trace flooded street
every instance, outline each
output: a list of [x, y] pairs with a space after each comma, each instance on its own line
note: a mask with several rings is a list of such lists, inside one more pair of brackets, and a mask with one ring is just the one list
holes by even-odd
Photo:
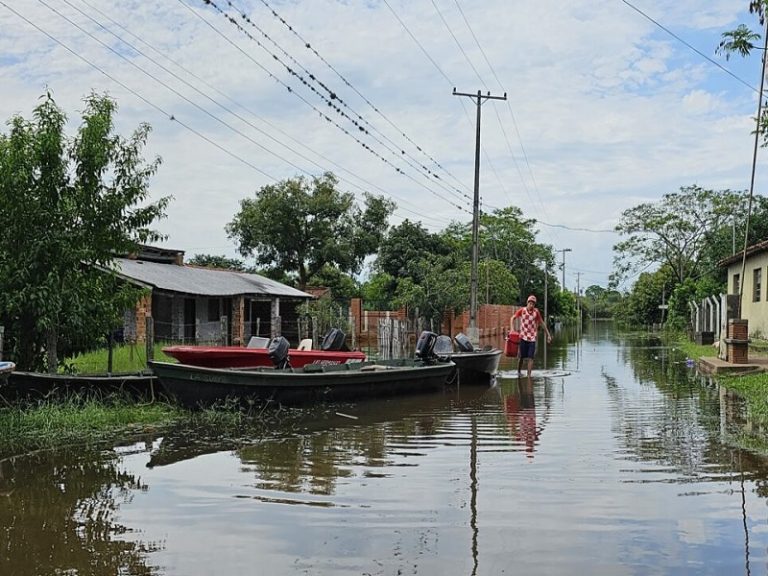
[[502, 359], [503, 376], [493, 388], [464, 386], [439, 393], [323, 406], [246, 445], [198, 441], [185, 430], [109, 450], [66, 450], [3, 461], [0, 465], [0, 574], [7, 576], [47, 574], [123, 575], [296, 574], [348, 575], [657, 574], [768, 575], [768, 459], [740, 447], [756, 441], [744, 433], [737, 403], [701, 378], [682, 356], [647, 335], [629, 338], [598, 324], [576, 337], [560, 333], [545, 354], [541, 350], [532, 379], [519, 378], [510, 359]]

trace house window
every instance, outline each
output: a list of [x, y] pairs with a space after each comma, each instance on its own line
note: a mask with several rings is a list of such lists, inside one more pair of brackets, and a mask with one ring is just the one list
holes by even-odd
[[757, 268], [753, 270], [753, 302], [759, 302], [761, 299], [761, 284], [762, 268]]
[[740, 274], [734, 274], [733, 279], [733, 289], [732, 294], [739, 294], [740, 292]]

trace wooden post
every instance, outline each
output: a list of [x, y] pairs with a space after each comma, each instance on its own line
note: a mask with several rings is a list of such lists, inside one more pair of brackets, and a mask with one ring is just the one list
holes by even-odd
[[107, 373], [110, 374], [113, 372], [113, 334], [111, 331], [107, 336], [108, 352]]
[[228, 320], [226, 316], [220, 316], [220, 330], [222, 345], [224, 346], [228, 345], [229, 340], [228, 325]]
[[145, 316], [145, 325], [146, 339], [145, 337], [146, 355], [147, 361], [150, 361], [154, 359], [154, 325], [153, 320], [151, 316]]

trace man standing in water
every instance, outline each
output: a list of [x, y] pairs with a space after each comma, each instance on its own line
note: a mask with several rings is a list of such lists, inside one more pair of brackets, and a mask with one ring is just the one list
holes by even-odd
[[527, 300], [526, 307], [518, 309], [512, 317], [513, 321], [518, 320], [518, 328], [520, 335], [520, 339], [518, 361], [518, 374], [522, 373], [521, 372], [523, 360], [527, 358], [527, 376], [531, 376], [538, 332], [540, 325], [544, 329], [548, 343], [551, 342], [551, 335], [541, 314], [536, 307], [537, 297], [531, 294]]

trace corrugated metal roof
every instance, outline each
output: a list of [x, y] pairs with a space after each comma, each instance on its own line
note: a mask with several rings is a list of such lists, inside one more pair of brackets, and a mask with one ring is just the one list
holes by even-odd
[[[747, 252], [746, 250], [747, 257], [754, 255], [759, 254], [768, 250], [768, 240], [764, 240], [747, 247]], [[734, 254], [719, 261], [717, 266], [722, 267], [729, 266], [738, 261], [742, 261], [744, 257], [744, 249]]]
[[207, 296], [264, 295], [283, 297], [312, 298], [312, 295], [259, 275], [223, 270], [167, 264], [121, 258], [115, 258], [116, 270], [121, 276], [162, 290], [188, 294]]

